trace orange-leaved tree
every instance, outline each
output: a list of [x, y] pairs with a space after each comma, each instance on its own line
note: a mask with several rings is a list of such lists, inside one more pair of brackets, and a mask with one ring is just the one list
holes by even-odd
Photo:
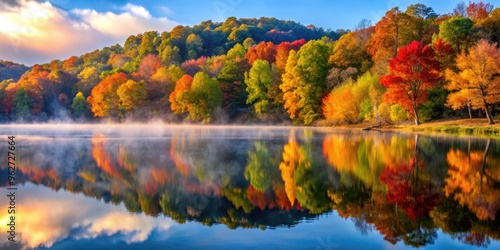
[[287, 60], [289, 56], [289, 52], [292, 50], [298, 51], [306, 42], [304, 39], [300, 39], [293, 42], [283, 42], [276, 46], [276, 50], [275, 61], [276, 65], [280, 72], [284, 72], [286, 66]]
[[127, 81], [127, 75], [123, 73], [116, 73], [106, 77], [96, 86], [92, 89], [91, 94], [87, 99], [88, 103], [91, 105], [91, 109], [95, 117], [103, 117], [116, 116], [118, 112], [119, 98], [117, 91], [119, 86]]
[[176, 82], [174, 90], [171, 93], [169, 97], [169, 101], [171, 105], [171, 110], [175, 112], [174, 113], [178, 114], [182, 113], [187, 112], [188, 108], [185, 98], [183, 98], [184, 92], [188, 91], [191, 89], [191, 85], [193, 80], [193, 77], [187, 74], [185, 74]]
[[393, 103], [398, 103], [407, 110], [414, 116], [416, 125], [420, 125], [418, 110], [419, 112], [419, 105], [427, 101], [428, 94], [427, 90], [438, 83], [441, 78], [440, 67], [440, 63], [435, 58], [435, 53], [432, 48], [418, 41], [415, 41], [407, 46], [400, 49], [397, 56], [391, 59], [389, 65], [391, 73], [380, 78], [382, 85], [389, 87], [383, 98], [388, 102]]
[[496, 43], [491, 44], [485, 40], [480, 40], [477, 45], [471, 48], [468, 54], [463, 52], [457, 56], [456, 61], [457, 67], [459, 71], [455, 72], [451, 70], [446, 70], [446, 79], [451, 82], [445, 87], [452, 92], [448, 98], [448, 104], [453, 108], [459, 108], [468, 103], [474, 107], [481, 106], [485, 111], [490, 124], [494, 124], [493, 118], [489, 111], [489, 105], [500, 102], [500, 49], [498, 49]]

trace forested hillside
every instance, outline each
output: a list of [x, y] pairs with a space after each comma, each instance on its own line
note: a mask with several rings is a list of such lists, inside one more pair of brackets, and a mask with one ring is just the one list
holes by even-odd
[[27, 66], [8, 61], [0, 60], [0, 81], [11, 79], [16, 82], [20, 77], [23, 74], [30, 68]]
[[91, 121], [103, 119], [116, 121], [158, 119], [170, 122], [236, 123], [285, 122], [308, 125], [327, 120], [332, 124], [359, 123], [365, 121], [377, 123], [393, 123], [411, 119], [418, 123], [450, 116], [489, 117], [492, 124], [500, 109], [500, 52], [498, 45], [500, 38], [500, 8], [494, 9], [490, 3], [459, 4], [450, 14], [437, 14], [430, 8], [421, 4], [410, 5], [406, 10], [391, 9], [374, 25], [364, 19], [354, 31], [346, 30], [332, 31], [273, 18], [245, 19], [228, 18], [223, 24], [206, 21], [192, 27], [177, 26], [170, 32], [147, 31], [142, 34], [130, 36], [122, 45], [115, 45], [61, 61], [57, 60], [41, 65], [35, 65], [18, 79], [14, 73], [0, 83], [0, 121], [46, 121], [52, 119], [71, 119], [81, 121]]

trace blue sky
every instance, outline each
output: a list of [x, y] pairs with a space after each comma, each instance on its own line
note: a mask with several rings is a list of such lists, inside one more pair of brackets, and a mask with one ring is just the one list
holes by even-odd
[[[271, 16], [281, 19], [298, 21], [304, 24], [313, 24], [319, 27], [334, 29], [353, 29], [361, 19], [366, 18], [375, 23], [384, 15], [386, 11], [396, 6], [404, 11], [409, 4], [422, 3], [433, 8], [439, 14], [450, 13], [460, 0], [449, 0], [441, 1], [423, 0], [419, 1], [411, 0], [385, 0], [381, 1], [351, 0], [347, 1], [331, 0], [295, 0], [281, 1], [259, 0], [162, 0], [158, 1], [138, 0], [127, 1], [123, 0], [102, 1], [98, 0], [79, 1], [59, 0], [50, 0], [54, 3], [68, 9], [77, 8], [90, 8], [99, 11], [119, 11], [120, 7], [130, 3], [142, 6], [149, 10], [152, 15], [157, 17], [164, 16], [181, 23], [190, 25], [197, 24], [205, 20], [222, 21], [229, 16], [244, 17], [252, 17]], [[500, 6], [500, 1], [489, 1], [496, 6]]]
[[[73, 55], [78, 55], [118, 43], [122, 45], [128, 36], [150, 30], [168, 31], [177, 25], [194, 25], [206, 20], [223, 21], [228, 17], [275, 17], [280, 19], [297, 21], [305, 25], [311, 24], [326, 29], [353, 29], [364, 18], [371, 20], [373, 25], [390, 9], [396, 6], [405, 11], [409, 4], [419, 3], [415, 0], [395, 0], [373, 1], [351, 0], [346, 1], [334, 0], [295, 0], [281, 1], [259, 0], [161, 0], [157, 1], [143, 0], [87, 0], [83, 1], [67, 0], [1, 0], [0, 5], [0, 59], [9, 60], [29, 65], [48, 62], [54, 59], [66, 59]], [[419, 2], [431, 7], [439, 14], [450, 13], [460, 0], [433, 1], [429, 0], [420, 0]], [[500, 0], [489, 1], [496, 7], [500, 6]]]

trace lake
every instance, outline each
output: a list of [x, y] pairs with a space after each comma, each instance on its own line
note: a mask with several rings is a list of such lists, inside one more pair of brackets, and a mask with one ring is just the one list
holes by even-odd
[[[411, 249], [417, 247], [428, 249], [500, 249], [500, 142], [495, 139], [407, 134], [304, 127], [174, 126], [153, 123], [145, 125], [0, 125], [1, 144], [0, 185], [4, 191], [0, 199], [1, 249], [300, 249]], [[8, 136], [13, 136], [16, 171], [9, 176], [7, 157], [9, 142]], [[15, 243], [9, 241], [9, 223], [14, 223]], [[15, 205], [15, 219], [8, 212], [13, 196]]]

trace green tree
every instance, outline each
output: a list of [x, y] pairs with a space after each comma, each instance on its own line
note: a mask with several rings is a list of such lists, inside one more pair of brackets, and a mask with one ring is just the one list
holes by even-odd
[[243, 42], [244, 49], [245, 48], [247, 49], [253, 46], [254, 44], [255, 46], [255, 41], [250, 37], [246, 38]]
[[267, 94], [273, 83], [273, 80], [270, 66], [268, 62], [264, 60], [258, 59], [254, 63], [250, 71], [245, 73], [245, 82], [247, 86], [246, 91], [247, 89], [248, 95], [247, 100], [247, 104], [253, 104], [256, 114], [260, 115], [267, 112], [268, 107], [270, 98]]
[[297, 53], [291, 52], [290, 53], [285, 72], [283, 76], [283, 82], [279, 87], [284, 93], [285, 108], [292, 119], [297, 118], [306, 125], [312, 124], [317, 119], [321, 117], [321, 99], [326, 89], [325, 81], [328, 73], [328, 60], [330, 53], [330, 48], [324, 40], [316, 40], [306, 43]]
[[138, 56], [141, 58], [151, 53], [156, 55], [158, 53], [156, 49], [156, 48], [160, 43], [161, 41], [159, 35], [157, 31], [146, 31], [142, 36], [141, 42], [137, 48], [138, 52]]
[[263, 192], [268, 190], [272, 183], [272, 172], [273, 166], [270, 165], [271, 153], [270, 155], [269, 148], [262, 142], [260, 141], [255, 143], [255, 149], [248, 152], [248, 163], [245, 170], [245, 178], [250, 181], [251, 185], [257, 190]]
[[331, 184], [330, 183], [327, 178], [326, 168], [314, 159], [318, 159], [314, 153], [314, 149], [310, 143], [306, 143], [306, 144], [299, 146], [300, 159], [294, 172], [294, 180], [297, 191], [296, 194], [296, 198], [300, 205], [308, 209], [312, 214], [320, 214], [326, 211], [330, 208], [332, 202], [331, 201], [327, 194]]
[[125, 55], [129, 56], [129, 57], [133, 58], [137, 57], [138, 53], [138, 47], [141, 43], [142, 38], [142, 34], [136, 36], [132, 35], [127, 38], [124, 44], [123, 50], [124, 50]]
[[131, 110], [139, 108], [145, 101], [147, 96], [146, 86], [145, 82], [141, 80], [141, 81], [137, 82], [133, 80], [128, 80], [117, 88], [117, 92], [119, 99], [120, 103], [120, 107], [126, 110]]
[[438, 16], [431, 7], [427, 7], [426, 5], [419, 3], [417, 4], [412, 4], [407, 7], [406, 14], [416, 17], [424, 19], [432, 19], [438, 17]]
[[381, 96], [385, 88], [380, 84], [380, 79], [378, 75], [367, 72], [358, 79], [356, 83], [356, 87], [353, 91], [354, 95], [361, 100], [360, 103], [360, 118], [361, 118], [367, 121], [371, 120], [375, 117], [378, 123], [380, 122], [378, 111], [378, 106], [381, 101]]
[[14, 97], [15, 111], [15, 115], [17, 119], [26, 119], [30, 114], [30, 109], [32, 102], [27, 92], [24, 88], [20, 88]]
[[166, 46], [160, 53], [160, 57], [165, 65], [177, 65], [181, 62], [182, 58], [181, 57], [179, 48], [176, 46]]
[[480, 32], [480, 36], [484, 39], [488, 39], [491, 43], [492, 42], [500, 43], [500, 8], [497, 8], [492, 11], [488, 17], [484, 19], [477, 23], [480, 29], [479, 34]]
[[394, 104], [390, 106], [390, 117], [392, 121], [398, 123], [402, 121], [408, 120], [408, 113], [401, 105], [397, 104]]
[[241, 26], [236, 29], [233, 29], [231, 33], [230, 33], [227, 40], [235, 43], [242, 43], [246, 38], [251, 36], [250, 32], [247, 30], [249, 29], [248, 25], [244, 24], [241, 25]]
[[80, 117], [81, 115], [85, 113], [85, 112], [88, 108], [88, 103], [82, 92], [78, 92], [76, 96], [73, 99], [73, 101], [71, 107], [73, 111], [73, 113], [76, 117]]
[[201, 37], [193, 33], [186, 38], [186, 45], [187, 53], [188, 53], [186, 58], [189, 59], [194, 59], [198, 58], [202, 51], [202, 45], [203, 45]]
[[247, 97], [246, 86], [244, 80], [244, 73], [250, 68], [248, 62], [244, 57], [246, 51], [241, 44], [236, 44], [233, 48], [228, 51], [224, 65], [219, 74], [216, 80], [219, 82], [220, 88], [223, 94], [223, 98], [222, 107], [227, 111], [230, 116], [236, 116], [239, 112], [240, 109], [248, 107], [246, 103]]
[[441, 38], [445, 39], [448, 43], [452, 45], [455, 50], [459, 53], [463, 51], [467, 51], [469, 47], [473, 45], [474, 39], [474, 28], [473, 30], [474, 23], [471, 19], [458, 16], [459, 17], [453, 17], [443, 22], [439, 26], [439, 32], [436, 38]]
[[[379, 109], [379, 107], [382, 101], [382, 95], [385, 90], [385, 88], [381, 85], [379, 76], [375, 74], [374, 75], [366, 73], [366, 79], [371, 82], [369, 88], [369, 97], [371, 102], [371, 106], [373, 109], [373, 117], [376, 118], [377, 124], [381, 124], [381, 117]], [[359, 80], [362, 80], [364, 76]]]
[[205, 123], [210, 122], [210, 117], [215, 108], [220, 107], [222, 100], [222, 93], [217, 82], [214, 78], [211, 78], [206, 74], [202, 72], [198, 72], [193, 78], [193, 80], [190, 91], [186, 93], [190, 104], [188, 108], [189, 116], [192, 120], [201, 120]]

